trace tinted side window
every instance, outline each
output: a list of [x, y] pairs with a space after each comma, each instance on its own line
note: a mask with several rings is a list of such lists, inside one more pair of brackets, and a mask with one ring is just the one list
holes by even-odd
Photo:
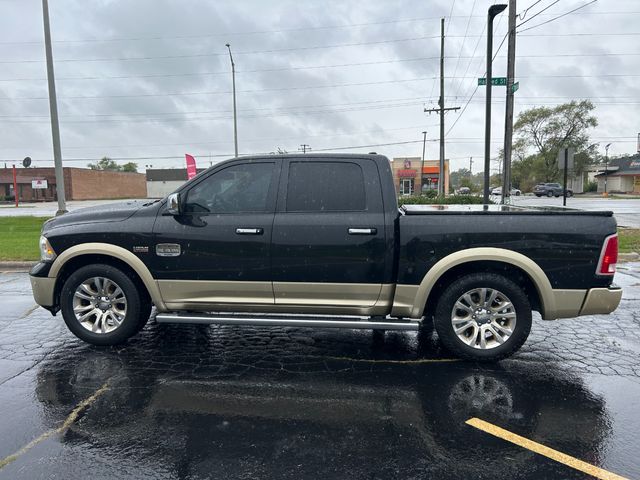
[[189, 190], [185, 202], [185, 212], [212, 213], [262, 212], [267, 210], [267, 202], [269, 189], [272, 179], [274, 167], [274, 163], [250, 163], [231, 166], [213, 174]]
[[357, 163], [300, 161], [298, 162], [290, 162], [287, 191], [286, 210], [292, 212], [314, 211], [318, 212], [331, 211], [352, 211], [366, 210], [364, 176], [361, 168]]

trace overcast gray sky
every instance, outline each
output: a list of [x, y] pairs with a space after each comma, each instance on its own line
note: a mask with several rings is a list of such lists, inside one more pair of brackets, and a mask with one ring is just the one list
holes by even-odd
[[[436, 107], [438, 94], [440, 16], [446, 18], [446, 106], [467, 106], [462, 112], [446, 114], [447, 150], [453, 169], [468, 165], [470, 156], [475, 157], [474, 171], [480, 171], [484, 131], [484, 89], [476, 90], [477, 78], [484, 75], [486, 10], [493, 0], [372, 1], [222, 0], [49, 0], [64, 164], [85, 167], [88, 161], [79, 159], [150, 157], [133, 160], [141, 167], [183, 167], [185, 153], [194, 154], [202, 167], [233, 154], [232, 106], [230, 65], [225, 43], [231, 43], [236, 63], [240, 153], [264, 153], [281, 148], [293, 152], [304, 142], [315, 151], [326, 149], [359, 152], [376, 151], [390, 156], [421, 156], [423, 129], [428, 131], [427, 158], [437, 159], [438, 115], [423, 113], [423, 107]], [[530, 30], [518, 34], [516, 76], [520, 83], [515, 102], [515, 113], [535, 105], [553, 105], [574, 99], [592, 99], [600, 125], [592, 132], [593, 141], [612, 142], [610, 154], [635, 153], [640, 121], [640, 0], [601, 0], [545, 25], [536, 26], [589, 2], [585, 0], [518, 0], [518, 11]], [[52, 152], [40, 0], [0, 0], [0, 159], [9, 162], [31, 156], [38, 167], [51, 165]], [[492, 151], [495, 156], [504, 138], [504, 86], [494, 88]], [[494, 77], [506, 73], [506, 41], [494, 62]], [[495, 43], [497, 48], [506, 33], [506, 12], [496, 20]], [[412, 143], [338, 150], [342, 147], [399, 142]]]

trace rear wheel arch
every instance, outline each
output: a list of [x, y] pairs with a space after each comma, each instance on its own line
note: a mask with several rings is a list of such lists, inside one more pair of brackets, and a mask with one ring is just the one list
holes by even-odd
[[412, 318], [432, 315], [439, 295], [450, 283], [469, 273], [496, 273], [509, 278], [514, 277], [526, 292], [534, 309], [539, 311], [545, 319], [545, 312], [555, 312], [555, 300], [551, 285], [546, 275], [534, 261], [519, 253], [510, 250], [486, 247], [463, 250], [454, 253], [442, 259], [433, 266], [425, 276], [419, 286], [411, 313]]

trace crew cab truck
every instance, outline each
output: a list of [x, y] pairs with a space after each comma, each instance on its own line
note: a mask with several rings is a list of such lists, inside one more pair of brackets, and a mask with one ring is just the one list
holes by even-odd
[[42, 260], [29, 273], [36, 302], [53, 313], [60, 311], [70, 331], [91, 344], [108, 345], [123, 343], [145, 326], [154, 305], [158, 322], [276, 325], [413, 330], [434, 328], [445, 347], [462, 358], [495, 361], [514, 353], [525, 341], [532, 326], [532, 311], [539, 311], [544, 320], [613, 312], [620, 302], [622, 290], [612, 284], [617, 258], [616, 223], [611, 212], [588, 212], [558, 208], [521, 208], [509, 206], [398, 206], [389, 159], [380, 155], [305, 155], [247, 156], [222, 162], [199, 174], [166, 198], [155, 202], [134, 202], [83, 209], [51, 219], [44, 224], [40, 244]]

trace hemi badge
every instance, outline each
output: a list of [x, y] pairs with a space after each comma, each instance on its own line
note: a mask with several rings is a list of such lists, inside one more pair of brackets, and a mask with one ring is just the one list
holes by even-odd
[[133, 250], [134, 253], [148, 253], [149, 249], [149, 247], [147, 246], [133, 246], [132, 250]]
[[156, 255], [163, 257], [175, 257], [180, 256], [181, 252], [181, 247], [179, 244], [171, 243], [162, 243], [156, 245]]

